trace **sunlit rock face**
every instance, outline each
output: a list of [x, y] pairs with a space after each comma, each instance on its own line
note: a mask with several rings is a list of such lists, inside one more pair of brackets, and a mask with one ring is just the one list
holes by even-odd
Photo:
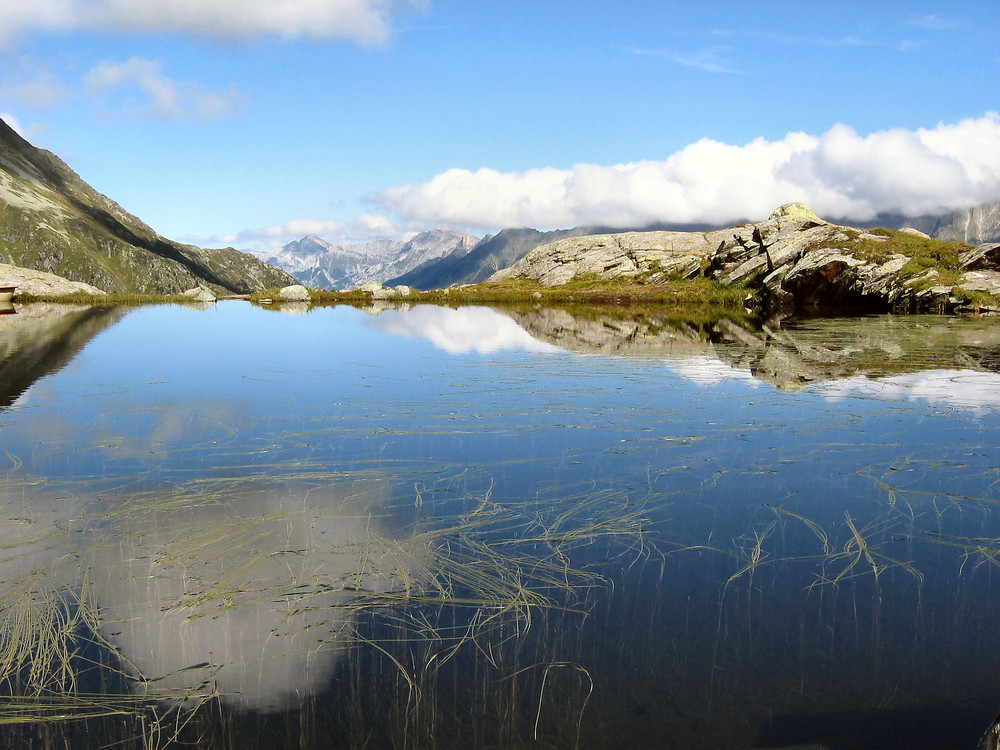
[[101, 634], [117, 652], [140, 691], [152, 697], [191, 702], [218, 694], [229, 703], [259, 710], [277, 710], [323, 686], [352, 636], [352, 616], [359, 607], [372, 605], [371, 598], [412, 585], [405, 555], [388, 535], [385, 520], [372, 514], [375, 486], [356, 485], [309, 493], [249, 488], [220, 497], [156, 498], [149, 507], [124, 510], [112, 524], [113, 539], [99, 547], [92, 564], [101, 616]]
[[605, 280], [621, 277], [642, 277], [647, 281], [665, 280], [672, 277], [692, 277], [700, 274], [702, 263], [729, 234], [726, 229], [709, 232], [681, 232], [671, 231], [633, 232], [568, 238], [542, 246], [532, 251], [508, 268], [498, 271], [489, 278], [492, 283], [515, 278], [525, 278], [537, 281], [543, 286], [553, 286], [566, 283], [576, 277], [592, 275]]
[[[959, 264], [960, 279], [938, 284], [935, 277], [953, 269], [939, 258], [941, 269], [924, 267], [930, 261], [919, 256], [926, 251], [903, 242], [893, 232], [837, 225], [821, 219], [804, 203], [791, 203], [778, 207], [766, 220], [705, 232], [633, 232], [575, 237], [539, 246], [509, 267], [496, 272], [489, 280], [529, 279], [545, 286], [557, 286], [582, 277], [604, 280], [625, 279], [644, 284], [659, 284], [683, 278], [706, 277], [727, 285], [743, 284], [752, 289], [767, 309], [864, 307], [909, 312], [962, 310], [966, 291], [983, 291], [1000, 298], [1000, 259], [992, 246], [974, 249]], [[1000, 300], [990, 304], [991, 311], [1000, 311]]]

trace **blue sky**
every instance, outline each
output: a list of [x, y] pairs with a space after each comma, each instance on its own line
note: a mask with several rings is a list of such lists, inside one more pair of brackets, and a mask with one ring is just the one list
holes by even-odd
[[170, 239], [264, 251], [312, 232], [336, 243], [395, 237], [445, 223], [482, 234], [507, 226], [641, 225], [657, 221], [718, 223], [763, 218], [780, 203], [804, 199], [826, 218], [870, 219], [878, 211], [924, 212], [1000, 199], [1000, 2], [689, 2], [393, 0], [0, 0], [0, 116], [32, 142], [63, 157], [84, 179]]

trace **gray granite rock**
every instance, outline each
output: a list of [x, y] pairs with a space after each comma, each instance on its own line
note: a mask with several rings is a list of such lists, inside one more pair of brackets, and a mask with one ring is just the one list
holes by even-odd
[[85, 283], [72, 281], [51, 273], [4, 264], [0, 264], [0, 285], [12, 285], [18, 287], [14, 294], [15, 300], [18, 296], [27, 295], [38, 297], [58, 297], [81, 293], [93, 296], [107, 295], [104, 291]]
[[294, 302], [308, 302], [310, 299], [309, 291], [303, 286], [298, 284], [284, 287], [279, 290], [278, 296], [281, 301]]

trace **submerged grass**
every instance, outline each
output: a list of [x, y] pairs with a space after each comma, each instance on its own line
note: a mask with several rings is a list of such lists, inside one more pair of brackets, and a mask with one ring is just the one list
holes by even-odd
[[[634, 558], [648, 547], [642, 505], [623, 493], [518, 502], [497, 502], [491, 491], [454, 500], [455, 514], [427, 514], [418, 492], [411, 526], [403, 536], [378, 530], [388, 509], [350, 491], [336, 516], [327, 517], [324, 505], [296, 502], [285, 507], [257, 499], [245, 476], [182, 488], [134, 492], [71, 522], [86, 535], [85, 544], [36, 568], [37, 553], [67, 533], [62, 527], [7, 544], [8, 572], [29, 568], [27, 576], [8, 575], [0, 593], [0, 683], [8, 698], [0, 702], [0, 725], [47, 725], [124, 717], [129, 731], [151, 748], [189, 741], [199, 713], [232, 699], [222, 681], [231, 664], [194, 662], [200, 630], [230, 616], [248, 624], [262, 621], [264, 644], [304, 643], [308, 653], [367, 647], [383, 655], [410, 687], [409, 704], [419, 704], [443, 665], [469, 649], [497, 669], [499, 649], [522, 638], [540, 612], [587, 612], [593, 601], [586, 592], [605, 583], [599, 568], [574, 564], [576, 548], [607, 545], [609, 559]], [[152, 627], [163, 627], [163, 638], [194, 638], [187, 656], [164, 674], [129, 641]], [[103, 684], [131, 684], [132, 692], [95, 695], [85, 686], [94, 684], [96, 670]], [[390, 639], [365, 632], [361, 625], [373, 616], [382, 620]], [[445, 611], [468, 611], [465, 617], [441, 617]], [[146, 602], [133, 598], [146, 592], [157, 597]], [[103, 654], [98, 665], [89, 654], [96, 649]], [[411, 661], [423, 649], [425, 663]]]

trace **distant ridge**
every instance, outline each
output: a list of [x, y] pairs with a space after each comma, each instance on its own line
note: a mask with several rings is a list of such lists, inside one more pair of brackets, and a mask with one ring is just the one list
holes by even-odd
[[[508, 228], [484, 239], [464, 256], [446, 256], [418, 267], [408, 273], [389, 280], [387, 285], [407, 285], [419, 290], [446, 288], [453, 285], [481, 283], [497, 271], [510, 266], [538, 246], [567, 238], [627, 230], [599, 227], [579, 227], [575, 228], [544, 231], [528, 228]], [[701, 225], [682, 225], [677, 231], [694, 231], [706, 228]], [[643, 227], [644, 230], [659, 229], [659, 225], [653, 227]]]
[[443, 257], [462, 257], [476, 245], [479, 238], [467, 232], [449, 227], [438, 227], [418, 234], [406, 241], [377, 240], [372, 242], [349, 245], [334, 245], [312, 234], [285, 245], [281, 249], [260, 255], [263, 260], [286, 271], [305, 286], [323, 289], [350, 290], [372, 281], [383, 283], [414, 268]]
[[1000, 201], [993, 201], [976, 206], [939, 214], [924, 215], [905, 220], [901, 226], [914, 228], [937, 239], [952, 241], [968, 242], [972, 244], [979, 244], [993, 242], [1000, 242]]
[[245, 293], [292, 284], [293, 278], [250, 255], [231, 248], [209, 250], [170, 241], [87, 184], [60, 159], [48, 151], [34, 147], [0, 119], [0, 262], [53, 273], [71, 280], [83, 282], [110, 293], [178, 293], [203, 284], [224, 292]]

